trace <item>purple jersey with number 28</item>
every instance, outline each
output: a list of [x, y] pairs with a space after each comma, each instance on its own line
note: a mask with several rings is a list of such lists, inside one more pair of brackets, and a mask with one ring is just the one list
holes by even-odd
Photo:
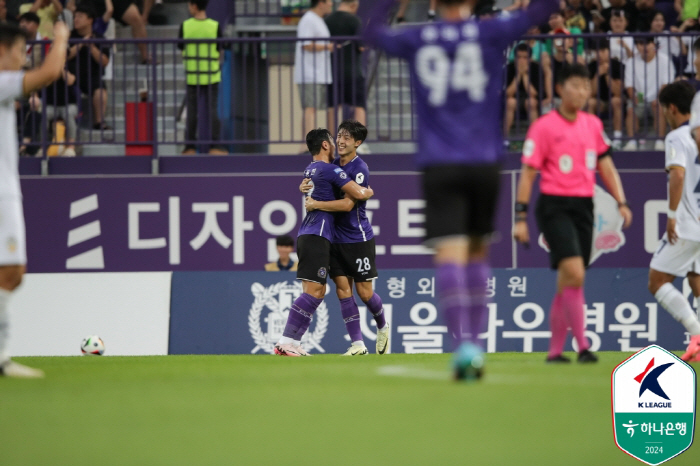
[[406, 59], [410, 65], [411, 81], [414, 89], [418, 124], [418, 148], [416, 159], [420, 167], [443, 164], [477, 164], [498, 162], [503, 151], [502, 122], [503, 65], [505, 48], [519, 38], [532, 26], [545, 23], [550, 14], [558, 9], [559, 0], [533, 0], [527, 9], [506, 16], [480, 21], [472, 18], [459, 22], [442, 21], [420, 26], [391, 29], [383, 24], [395, 0], [374, 0], [369, 23], [365, 31], [367, 42], [391, 55]]

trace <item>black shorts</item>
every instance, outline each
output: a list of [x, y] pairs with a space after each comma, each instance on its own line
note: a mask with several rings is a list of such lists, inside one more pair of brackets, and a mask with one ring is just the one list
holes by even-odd
[[299, 236], [297, 240], [298, 267], [297, 272], [297, 279], [319, 283], [325, 285], [327, 281], [328, 273], [330, 269], [330, 257], [331, 245], [330, 241], [320, 236], [311, 234]]
[[427, 167], [423, 173], [423, 190], [426, 203], [426, 235], [425, 239], [429, 246], [437, 238], [455, 236], [486, 236], [494, 231], [494, 218], [499, 190], [500, 177], [498, 164], [449, 164]]
[[327, 101], [329, 107], [336, 107], [338, 104], [356, 107], [366, 108], [365, 83], [365, 78], [361, 76], [353, 79], [349, 78], [340, 78], [337, 83], [328, 85], [327, 88]]
[[334, 243], [331, 248], [331, 277], [347, 276], [353, 278], [355, 282], [365, 282], [373, 280], [378, 277], [377, 269], [375, 264], [376, 254], [375, 239], [373, 238], [367, 241], [355, 243]]
[[130, 6], [136, 3], [132, 0], [112, 0], [113, 6], [113, 18], [125, 27], [128, 24], [124, 22], [122, 18], [125, 13]]
[[543, 234], [550, 250], [550, 264], [553, 269], [557, 269], [559, 263], [563, 258], [581, 256], [586, 267], [589, 265], [593, 233], [594, 215], [592, 198], [586, 197], [576, 197], [556, 196], [541, 194], [536, 207], [536, 218], [538, 227]]

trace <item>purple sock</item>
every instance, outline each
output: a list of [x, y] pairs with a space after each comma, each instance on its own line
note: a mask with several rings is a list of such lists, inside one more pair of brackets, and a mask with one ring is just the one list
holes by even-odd
[[457, 264], [442, 264], [437, 267], [436, 272], [436, 285], [438, 302], [448, 328], [448, 332], [452, 337], [453, 351], [462, 343], [462, 327], [468, 325], [466, 317], [468, 302], [466, 283], [466, 268]]
[[283, 336], [296, 340], [300, 340], [310, 325], [312, 316], [322, 301], [322, 299], [318, 299], [306, 293], [302, 293], [294, 302], [290, 310], [283, 334]]
[[352, 342], [361, 341], [363, 340], [361, 331], [359, 310], [354, 298], [355, 297], [348, 297], [350, 298], [340, 299], [341, 311], [348, 334], [350, 337]]
[[467, 265], [465, 270], [469, 297], [468, 315], [470, 336], [470, 341], [475, 344], [481, 346], [478, 340], [478, 336], [483, 330], [488, 314], [487, 281], [491, 274], [491, 270], [488, 264], [483, 262], [475, 262]]
[[384, 328], [386, 324], [385, 316], [383, 310], [383, 306], [381, 298], [375, 292], [372, 297], [365, 303], [367, 307], [372, 314], [375, 321], [378, 329]]

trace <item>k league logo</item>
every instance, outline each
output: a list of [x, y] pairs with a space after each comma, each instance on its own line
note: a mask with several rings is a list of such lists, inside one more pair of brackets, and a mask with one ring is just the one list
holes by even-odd
[[[249, 316], [249, 331], [256, 345], [250, 352], [254, 354], [261, 350], [272, 354], [275, 343], [279, 340], [283, 333], [289, 311], [295, 299], [299, 297], [302, 292], [301, 282], [295, 281], [291, 283], [284, 281], [266, 287], [257, 282], [252, 284], [251, 291], [255, 299], [250, 309]], [[302, 339], [302, 343], [308, 351], [316, 350], [322, 353], [326, 351], [321, 347], [321, 342], [328, 328], [328, 309], [323, 301], [316, 310], [314, 318], [315, 325], [311, 326]], [[264, 311], [268, 312], [263, 316]]]
[[652, 345], [639, 351], [616, 367], [612, 375], [613, 429], [617, 446], [627, 454], [649, 465], [658, 465], [682, 453], [691, 446], [694, 433], [696, 402], [696, 376], [693, 368], [684, 362], [674, 354], [656, 345]]

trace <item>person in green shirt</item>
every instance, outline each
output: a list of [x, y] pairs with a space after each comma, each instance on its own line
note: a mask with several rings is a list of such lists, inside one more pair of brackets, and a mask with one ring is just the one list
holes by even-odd
[[[186, 103], [187, 108], [186, 129], [186, 145], [182, 155], [193, 155], [197, 153], [195, 143], [197, 139], [198, 121], [202, 117], [198, 113], [198, 103], [200, 99], [205, 99], [209, 123], [209, 131], [205, 139], [212, 141], [220, 141], [220, 122], [217, 111], [218, 95], [218, 86], [221, 80], [221, 72], [220, 65], [222, 57], [221, 51], [222, 47], [220, 43], [192, 42], [185, 41], [178, 44], [178, 48], [183, 50], [187, 86]], [[188, 7], [192, 18], [183, 22], [180, 28], [179, 37], [186, 40], [207, 39], [215, 39], [223, 37], [220, 24], [216, 21], [207, 17], [206, 10], [209, 0], [188, 0]], [[209, 145], [209, 155], [226, 155], [227, 151], [223, 145], [215, 143]]]

